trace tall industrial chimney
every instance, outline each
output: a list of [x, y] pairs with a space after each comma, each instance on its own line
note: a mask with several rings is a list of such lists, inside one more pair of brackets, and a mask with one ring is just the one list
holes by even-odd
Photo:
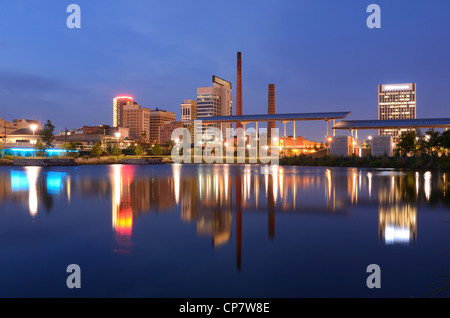
[[[268, 87], [268, 115], [275, 114], [275, 85], [273, 84], [269, 84]], [[271, 133], [272, 133], [271, 129], [276, 127], [275, 122], [271, 121], [269, 121], [267, 127], [268, 131], [267, 132], [268, 140], [268, 144], [272, 144], [271, 139]]]
[[[236, 115], [238, 116], [242, 115], [242, 69], [241, 52], [237, 52], [237, 77], [236, 98]], [[236, 127], [237, 128], [242, 128], [242, 124], [238, 123], [237, 122]]]

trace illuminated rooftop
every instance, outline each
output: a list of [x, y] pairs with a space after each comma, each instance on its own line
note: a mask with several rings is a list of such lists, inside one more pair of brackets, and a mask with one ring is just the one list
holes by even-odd
[[332, 129], [345, 129], [349, 130], [364, 129], [369, 129], [406, 128], [450, 128], [450, 118], [433, 118], [431, 119], [410, 119], [388, 120], [345, 120], [341, 121], [332, 127]]

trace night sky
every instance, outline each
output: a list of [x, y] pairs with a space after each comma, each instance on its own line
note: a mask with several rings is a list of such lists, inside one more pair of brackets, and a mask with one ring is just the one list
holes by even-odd
[[[351, 119], [377, 119], [377, 84], [416, 82], [418, 91], [417, 118], [450, 117], [449, 97], [450, 85], [450, 0], [385, 0], [309, 0], [228, 0], [224, 1], [188, 0], [143, 1], [131, 0], [0, 0], [0, 115], [3, 119], [26, 118], [52, 121], [57, 130], [78, 128], [84, 125], [112, 124], [112, 99], [118, 94], [130, 94], [144, 107], [165, 109], [175, 112], [180, 120], [180, 104], [185, 99], [196, 99], [196, 87], [211, 86], [212, 74], [233, 82], [233, 96], [236, 80], [236, 52], [241, 51], [243, 55], [243, 114], [267, 113], [267, 87], [270, 82], [276, 84], [276, 109], [278, 113], [339, 111], [352, 111]], [[300, 134], [312, 140], [323, 140], [326, 132], [324, 121], [297, 125]], [[71, 2], [81, 6], [81, 29], [70, 29], [66, 27], [67, 7]], [[381, 29], [368, 29], [366, 8], [371, 2], [381, 6]], [[359, 132], [362, 139], [367, 132]]]

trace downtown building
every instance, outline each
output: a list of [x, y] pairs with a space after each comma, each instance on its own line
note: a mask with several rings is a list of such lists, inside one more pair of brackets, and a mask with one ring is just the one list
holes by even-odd
[[[408, 83], [404, 84], [394, 84], [378, 85], [378, 119], [381, 120], [416, 119], [416, 106], [417, 96], [415, 83]], [[414, 129], [379, 129], [379, 136], [392, 136], [393, 142], [397, 143], [402, 132], [414, 131]]]
[[26, 119], [13, 119], [12, 123], [6, 120], [5, 120], [0, 117], [0, 139], [1, 139], [6, 142], [6, 140], [7, 136], [15, 133], [19, 130], [27, 129], [31, 131], [31, 125], [37, 125], [37, 131], [41, 130], [41, 124], [40, 120]]
[[150, 144], [154, 145], [155, 144], [159, 144], [160, 140], [160, 131], [164, 124], [170, 122], [176, 122], [176, 114], [172, 112], [157, 108], [154, 110], [150, 110], [149, 123], [149, 140]]
[[123, 111], [123, 128], [128, 128], [130, 137], [136, 140], [140, 140], [144, 143], [148, 143], [150, 130], [150, 109], [146, 108], [143, 108], [138, 104], [124, 106]]
[[148, 142], [150, 130], [150, 109], [141, 107], [131, 96], [117, 96], [113, 101], [113, 126], [115, 127], [128, 128], [128, 137], [136, 140], [140, 140], [143, 142]]
[[113, 127], [123, 127], [123, 108], [126, 106], [137, 104], [131, 96], [118, 96], [113, 99]]
[[194, 123], [193, 121], [197, 120], [197, 103], [195, 100], [187, 99], [181, 104], [181, 122], [185, 124], [184, 125], [189, 131], [191, 135], [191, 142], [193, 145], [194, 141]]
[[[197, 89], [197, 119], [200, 120], [203, 118], [217, 116], [232, 116], [232, 112], [233, 104], [231, 91], [233, 87], [231, 83], [216, 76], [212, 77], [213, 86], [209, 87], [201, 87]], [[218, 124], [210, 125], [222, 130], [223, 137], [225, 138], [226, 129], [232, 127], [230, 123], [225, 123], [223, 124]], [[209, 141], [203, 140], [198, 140], [196, 141], [204, 143]], [[197, 136], [201, 136], [199, 131]]]

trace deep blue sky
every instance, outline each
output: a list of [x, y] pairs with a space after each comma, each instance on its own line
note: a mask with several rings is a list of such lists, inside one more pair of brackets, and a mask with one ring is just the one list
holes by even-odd
[[[418, 118], [450, 117], [449, 97], [450, 83], [450, 0], [386, 0], [308, 0], [229, 0], [225, 1], [193, 0], [138, 1], [134, 0], [1, 0], [0, 5], [0, 116], [8, 120], [15, 118], [36, 118], [44, 122], [49, 118], [59, 129], [112, 123], [112, 99], [119, 94], [131, 94], [142, 106], [152, 108], [159, 107], [175, 112], [180, 119], [180, 103], [185, 99], [196, 99], [196, 87], [211, 85], [212, 74], [231, 81], [235, 89], [236, 75], [236, 51], [243, 51], [243, 114], [258, 114], [267, 112], [267, 84], [276, 83], [276, 106], [279, 113], [297, 112], [352, 111], [351, 119], [377, 119], [377, 84], [415, 82], [418, 90]], [[366, 7], [372, 3], [380, 4], [382, 12], [382, 29], [368, 29]], [[68, 29], [66, 7], [72, 3], [80, 5], [82, 12], [82, 29]], [[298, 125], [301, 134], [310, 139], [321, 140], [325, 134], [325, 123]]]

